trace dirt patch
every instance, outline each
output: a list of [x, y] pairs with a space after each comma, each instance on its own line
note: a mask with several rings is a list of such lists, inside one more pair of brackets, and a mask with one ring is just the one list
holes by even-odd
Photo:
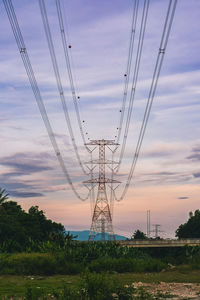
[[149, 292], [153, 295], [157, 295], [161, 294], [166, 295], [166, 298], [175, 299], [200, 299], [200, 284], [190, 283], [166, 283], [168, 282], [152, 283], [153, 284], [148, 283], [136, 282], [138, 283], [133, 283], [134, 287], [139, 288], [139, 287], [143, 288]]

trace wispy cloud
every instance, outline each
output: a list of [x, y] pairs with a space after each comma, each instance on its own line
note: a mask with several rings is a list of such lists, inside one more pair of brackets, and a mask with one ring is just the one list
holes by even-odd
[[[181, 210], [181, 220], [191, 204], [191, 209], [197, 205], [199, 174], [198, 163], [200, 159], [199, 134], [199, 122], [200, 68], [199, 53], [200, 43], [198, 30], [200, 23], [199, 15], [200, 3], [195, 0], [182, 0], [178, 5], [150, 118], [149, 123], [131, 187], [121, 211], [122, 217], [120, 221], [127, 228], [132, 223], [134, 211], [145, 210], [151, 202], [154, 211], [164, 211], [159, 200], [161, 195], [173, 212]], [[1, 126], [0, 139], [1, 146], [0, 151], [0, 184], [7, 189], [13, 197], [39, 201], [52, 216], [65, 221], [68, 207], [70, 211], [69, 221], [73, 224], [82, 220], [82, 225], [89, 221], [89, 205], [82, 210], [67, 184], [54, 154], [33, 96], [2, 2], [0, 6], [1, 48], [0, 60], [1, 64], [0, 75], [0, 122]], [[81, 115], [85, 132], [89, 132], [91, 138], [113, 138], [118, 125], [123, 89], [124, 75], [127, 58], [131, 16], [131, 2], [115, 1], [114, 7], [112, 1], [78, 1], [67, 1], [66, 17], [69, 25], [69, 42], [72, 46], [70, 51], [73, 58], [73, 71], [76, 76], [76, 83], [79, 89]], [[33, 1], [13, 1], [33, 67], [59, 146], [76, 187], [82, 191], [82, 174], [76, 159], [65, 122], [48, 51], [41, 19], [38, 3]], [[133, 112], [123, 166], [118, 176], [124, 184], [128, 174], [144, 112], [160, 40], [162, 28], [167, 7], [167, 1], [151, 1], [141, 66], [139, 75]], [[73, 128], [82, 160], [89, 160], [82, 144], [71, 97], [55, 10], [55, 3], [50, 1], [48, 5], [48, 13], [57, 55]], [[180, 201], [184, 196], [178, 195], [189, 195], [190, 201], [180, 207]], [[135, 195], [139, 198], [144, 197], [143, 202], [137, 202]], [[153, 197], [156, 189], [158, 192], [155, 203]], [[170, 218], [170, 210], [163, 218]], [[60, 210], [54, 206], [59, 204]], [[77, 220], [77, 206], [79, 211]], [[170, 197], [166, 194], [171, 191]], [[131, 202], [133, 196], [135, 203]], [[27, 205], [24, 199], [23, 205]]]
[[24, 154], [26, 153], [17, 153], [15, 154], [7, 157], [1, 158], [0, 162], [0, 166], [1, 165], [11, 168], [16, 172], [12, 172], [5, 174], [8, 176], [18, 176], [29, 175], [36, 172], [40, 172], [50, 170], [54, 169], [53, 168], [44, 164], [44, 158], [47, 162], [47, 159], [51, 156], [45, 153], [36, 156], [35, 153]]
[[9, 191], [9, 196], [19, 198], [28, 198], [39, 197], [43, 197], [44, 195], [45, 194], [34, 192], [21, 192], [13, 191]]

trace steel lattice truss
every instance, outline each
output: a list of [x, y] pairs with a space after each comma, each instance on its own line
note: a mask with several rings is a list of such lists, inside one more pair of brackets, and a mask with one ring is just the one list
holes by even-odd
[[[58, 92], [62, 105], [69, 133], [77, 160], [84, 174], [88, 176], [90, 175], [90, 179], [83, 182], [86, 186], [91, 184], [91, 188], [86, 196], [81, 196], [72, 180], [64, 159], [57, 142], [56, 137], [49, 119], [43, 99], [27, 50], [19, 24], [13, 7], [12, 0], [3, 0], [8, 17], [26, 72], [42, 118], [57, 158], [66, 179], [74, 193], [81, 200], [85, 200], [93, 196], [95, 186], [98, 186], [97, 196], [94, 202], [92, 221], [90, 231], [89, 240], [94, 240], [97, 233], [101, 233], [101, 239], [105, 241], [105, 232], [107, 232], [110, 239], [114, 240], [114, 235], [112, 223], [112, 213], [113, 201], [119, 201], [123, 200], [128, 190], [133, 176], [140, 152], [154, 99], [164, 57], [166, 50], [176, 8], [177, 0], [169, 0], [168, 6], [161, 36], [160, 45], [158, 49], [150, 87], [148, 94], [147, 101], [135, 149], [133, 149], [132, 160], [125, 184], [122, 191], [121, 196], [116, 197], [114, 185], [120, 183], [112, 177], [118, 172], [123, 161], [127, 140], [129, 133], [129, 126], [132, 119], [132, 114], [136, 88], [142, 54], [150, 0], [141, 1], [137, 0], [133, 0], [133, 9], [128, 57], [126, 69], [123, 94], [119, 122], [117, 129], [117, 133], [114, 140], [91, 140], [90, 143], [85, 143], [87, 132], [84, 134], [83, 125], [86, 121], [81, 119], [78, 103], [75, 88], [67, 45], [66, 31], [64, 25], [60, 0], [55, 0], [66, 65], [77, 119], [83, 143], [91, 157], [87, 164], [91, 165], [91, 169], [87, 166], [90, 172], [87, 173], [80, 154], [76, 141], [72, 124], [65, 97], [52, 36], [49, 23], [46, 9], [45, 0], [38, 0], [51, 58], [56, 80]], [[99, 151], [99, 158], [95, 160], [92, 159], [92, 154], [94, 147], [98, 147]], [[99, 165], [99, 174], [97, 178], [93, 177], [93, 166]], [[117, 160], [118, 162], [113, 161], [113, 157], [119, 145], [120, 141], [121, 147]], [[112, 160], [106, 159], [105, 148], [108, 148], [112, 153]], [[110, 179], [105, 176], [105, 169], [107, 165], [112, 172]], [[111, 189], [111, 199], [109, 203], [106, 189], [108, 185]], [[141, 21], [138, 23], [138, 16], [140, 9], [140, 3], [143, 3], [141, 13]], [[135, 32], [139, 29], [138, 41], [135, 41]], [[134, 64], [133, 56], [136, 52], [135, 62]], [[127, 108], [127, 115], [125, 119], [125, 111]], [[111, 149], [114, 145], [114, 150]]]
[[93, 184], [98, 183], [98, 190], [94, 208], [92, 219], [92, 223], [90, 228], [89, 241], [94, 241], [97, 233], [101, 233], [101, 239], [103, 242], [106, 238], [105, 233], [107, 233], [109, 240], [115, 240], [115, 237], [113, 229], [111, 211], [107, 195], [106, 184], [111, 183], [120, 183], [119, 181], [108, 178], [106, 178], [105, 173], [105, 168], [106, 164], [111, 164], [115, 163], [111, 160], [107, 160], [105, 156], [106, 156], [105, 149], [106, 146], [118, 146], [113, 140], [107, 140], [101, 139], [103, 140], [93, 140], [86, 145], [91, 146], [99, 146], [99, 159], [89, 163], [98, 164], [99, 166], [99, 174], [98, 178], [94, 178], [83, 182], [85, 184]]

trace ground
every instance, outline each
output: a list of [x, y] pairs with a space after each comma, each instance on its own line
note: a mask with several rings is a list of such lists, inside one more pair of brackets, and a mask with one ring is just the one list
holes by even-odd
[[[134, 273], [114, 274], [110, 274], [109, 276], [118, 280], [125, 285], [130, 285], [132, 284], [136, 287], [144, 287], [144, 289], [152, 293], [160, 294], [165, 295], [172, 299], [200, 299], [200, 270], [190, 270], [184, 269], [178, 270], [173, 270], [169, 272], [152, 273], [138, 274]], [[39, 289], [44, 289], [47, 291], [53, 288], [57, 289], [61, 288], [63, 284], [76, 285], [80, 278], [79, 276], [55, 275], [57, 276], [22, 276], [2, 275], [0, 278], [0, 299], [5, 298], [2, 296], [14, 296], [19, 297], [24, 295], [25, 289], [27, 285], [33, 286]]]
[[154, 283], [146, 283], [138, 282], [133, 284], [136, 287], [142, 287], [153, 295], [157, 295], [161, 294], [171, 299], [200, 299], [200, 284], [190, 283], [170, 283], [166, 282]]

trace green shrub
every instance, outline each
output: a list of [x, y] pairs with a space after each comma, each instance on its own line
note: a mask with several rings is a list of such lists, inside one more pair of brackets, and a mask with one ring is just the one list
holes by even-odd
[[20, 254], [2, 255], [0, 257], [0, 274], [21, 275], [43, 275], [66, 274], [78, 274], [84, 271], [84, 267], [82, 264], [75, 262], [71, 262], [66, 260], [64, 255], [58, 257], [47, 253], [18, 253]]
[[100, 274], [86, 272], [82, 277], [82, 279], [80, 285], [80, 291], [81, 299], [96, 300], [113, 300], [113, 296], [112, 295], [114, 291], [114, 288], [113, 281], [109, 279], [106, 275], [102, 273]]
[[48, 275], [61, 274], [65, 275], [70, 274], [79, 274], [88, 268], [89, 271], [98, 273], [103, 272], [113, 272], [113, 271], [121, 273], [128, 272], [158, 272], [165, 268], [166, 268], [167, 264], [158, 259], [155, 259], [148, 257], [146, 259], [142, 258], [127, 258], [129, 257], [114, 258], [109, 256], [101, 257], [88, 261], [81, 262], [77, 261], [73, 258], [69, 259], [64, 252], [53, 253], [55, 254], [47, 253], [31, 253], [5, 254], [0, 256], [0, 274], [23, 275]]
[[133, 294], [135, 293], [136, 289], [131, 285], [123, 285], [125, 286], [120, 286], [116, 287], [116, 290], [115, 291], [118, 298], [116, 299], [121, 300], [132, 300], [133, 298]]
[[71, 274], [73, 275], [78, 274], [84, 271], [84, 265], [80, 262], [74, 262], [71, 258], [71, 260], [66, 256], [65, 252], [55, 253], [54, 255], [56, 262], [56, 273], [61, 274]]
[[104, 257], [106, 258], [100, 258], [91, 262], [88, 267], [91, 272], [113, 271], [120, 272], [118, 273], [131, 272], [158, 272], [167, 267], [166, 263], [162, 262], [161, 260], [149, 258], [147, 259], [122, 258], [124, 257], [118, 259], [109, 257]]
[[25, 292], [25, 300], [33, 300], [44, 299], [48, 299], [43, 295], [45, 294], [43, 290], [41, 289], [39, 289], [36, 287], [27, 286]]
[[0, 258], [0, 273], [3, 274], [11, 274], [28, 275], [32, 274], [45, 275], [55, 274], [56, 268], [56, 263], [55, 259], [49, 254], [35, 253], [28, 254], [30, 253], [22, 253], [18, 254], [15, 254], [4, 256]]

